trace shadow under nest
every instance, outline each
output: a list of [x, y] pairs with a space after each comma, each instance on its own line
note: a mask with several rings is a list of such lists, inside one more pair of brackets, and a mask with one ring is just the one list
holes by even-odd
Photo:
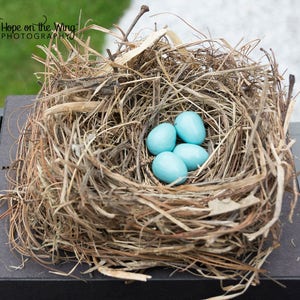
[[[284, 193], [291, 181], [295, 198], [291, 202], [293, 211], [296, 199], [296, 184], [293, 159], [287, 128], [293, 100], [284, 90], [274, 57], [264, 51], [265, 65], [248, 57], [257, 44], [248, 43], [235, 50], [222, 40], [203, 39], [188, 45], [178, 43], [174, 33], [166, 28], [154, 32], [144, 39], [128, 42], [114, 55], [106, 58], [89, 47], [88, 43], [76, 37], [73, 42], [53, 39], [48, 47], [40, 47], [46, 55], [46, 59], [36, 58], [45, 65], [44, 83], [20, 136], [16, 160], [11, 171], [11, 190], [6, 196], [10, 205], [10, 242], [14, 249], [43, 263], [56, 263], [62, 260], [75, 260], [91, 264], [87, 272], [95, 270], [110, 276], [140, 280], [146, 280], [148, 276], [138, 272], [157, 266], [169, 266], [178, 270], [187, 270], [199, 276], [240, 280], [240, 288], [259, 280], [262, 265], [268, 256], [278, 245], [280, 227], [278, 222]], [[150, 130], [160, 122], [173, 122], [177, 114], [187, 110], [198, 112], [205, 123], [207, 134], [204, 144], [210, 155], [205, 164], [190, 173], [184, 185], [164, 185], [155, 178], [151, 170], [152, 157], [145, 147], [145, 139]], [[60, 52], [63, 46], [69, 54], [65, 59]]]

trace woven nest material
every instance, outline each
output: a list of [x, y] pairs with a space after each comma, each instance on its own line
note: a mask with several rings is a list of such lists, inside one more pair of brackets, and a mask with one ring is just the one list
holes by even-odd
[[[10, 174], [15, 178], [5, 198], [9, 200], [10, 224], [10, 242], [14, 249], [43, 263], [56, 263], [62, 260], [72, 260], [88, 263], [87, 272], [97, 270], [104, 274], [125, 279], [147, 280], [150, 276], [140, 273], [148, 268], [160, 266], [189, 271], [200, 276], [221, 279], [238, 279], [237, 284], [240, 291], [257, 281], [263, 272], [262, 265], [272, 250], [278, 246], [279, 220], [284, 193], [291, 180], [295, 191], [294, 167], [290, 141], [287, 134], [288, 122], [294, 98], [283, 89], [274, 56], [263, 51], [265, 63], [253, 61], [249, 56], [257, 43], [249, 43], [234, 49], [225, 40], [202, 39], [190, 44], [181, 44], [175, 33], [165, 28], [149, 34], [146, 38], [123, 42], [115, 54], [105, 57], [89, 47], [89, 43], [76, 36], [74, 41], [53, 39], [48, 47], [40, 47], [46, 53], [46, 59], [36, 58], [45, 65], [43, 86], [19, 139], [17, 157]], [[204, 120], [207, 136], [203, 145], [210, 153], [209, 159], [198, 169], [189, 173], [186, 183], [181, 185], [165, 185], [156, 179], [151, 171], [152, 155], [146, 150], [145, 139], [151, 129], [161, 122], [172, 122], [179, 113], [188, 110], [197, 112]], [[102, 29], [95, 25], [87, 29]], [[62, 55], [67, 51], [67, 59]]]

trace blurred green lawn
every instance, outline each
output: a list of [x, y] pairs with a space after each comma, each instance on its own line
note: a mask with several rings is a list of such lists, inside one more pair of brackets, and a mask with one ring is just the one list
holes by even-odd
[[[32, 0], [18, 0], [12, 1], [0, 0], [0, 100], [0, 106], [3, 106], [6, 95], [29, 94], [36, 94], [40, 87], [37, 82], [34, 72], [43, 71], [43, 66], [31, 58], [32, 54], [42, 55], [42, 52], [35, 46], [43, 44], [48, 46], [49, 40], [41, 38], [41, 31], [37, 30], [33, 32], [33, 28], [38, 29], [34, 25], [27, 33], [38, 33], [37, 38], [25, 36], [21, 37], [21, 32], [15, 31], [19, 34], [19, 38], [14, 39], [9, 36], [10, 32], [6, 24], [13, 25], [21, 25], [24, 33], [24, 26], [41, 23], [45, 21], [44, 15], [47, 19], [45, 25], [51, 25], [52, 30], [55, 22], [71, 25], [76, 25], [77, 30], [80, 11], [81, 9], [81, 25], [90, 20], [87, 24], [96, 24], [108, 28], [115, 24], [122, 15], [124, 11], [130, 4], [130, 0], [75, 0], [71, 1], [53, 0], [34, 1]], [[99, 52], [102, 49], [105, 36], [97, 31], [91, 31], [92, 44]]]

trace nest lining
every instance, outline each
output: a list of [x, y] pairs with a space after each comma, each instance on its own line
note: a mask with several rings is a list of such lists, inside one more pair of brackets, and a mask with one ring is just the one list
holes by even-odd
[[[293, 158], [287, 132], [287, 126], [293, 100], [284, 90], [274, 57], [264, 51], [266, 63], [253, 61], [248, 55], [257, 44], [251, 42], [235, 50], [223, 40], [203, 39], [189, 45], [180, 44], [175, 34], [168, 29], [163, 29], [150, 34], [146, 39], [128, 42], [113, 56], [106, 58], [90, 48], [88, 42], [75, 37], [74, 44], [65, 39], [53, 39], [48, 47], [41, 47], [47, 59], [35, 58], [45, 64], [44, 83], [19, 140], [17, 157], [11, 172], [11, 190], [6, 196], [10, 205], [10, 241], [13, 248], [46, 264], [67, 260], [74, 260], [92, 265], [86, 272], [97, 270], [104, 274], [125, 279], [147, 280], [148, 276], [138, 272], [157, 266], [169, 266], [178, 270], [186, 270], [201, 276], [220, 279], [240, 279], [239, 290], [259, 281], [263, 262], [278, 244], [280, 227], [278, 221], [285, 189], [292, 179], [295, 192], [295, 182]], [[208, 161], [196, 170], [189, 173], [186, 183], [179, 186], [161, 184], [150, 171], [153, 156], [148, 153], [145, 144], [147, 133], [160, 122], [173, 122], [177, 114], [186, 110], [198, 112], [206, 124], [207, 136], [203, 146], [211, 153]], [[69, 54], [65, 60], [61, 52], [63, 47]]]

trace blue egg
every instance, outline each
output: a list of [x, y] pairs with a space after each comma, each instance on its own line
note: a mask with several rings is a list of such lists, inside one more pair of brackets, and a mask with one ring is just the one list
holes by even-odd
[[187, 167], [188, 171], [192, 171], [197, 169], [199, 166], [203, 165], [206, 160], [208, 159], [209, 155], [207, 151], [202, 147], [198, 145], [186, 143], [181, 143], [183, 144], [178, 144], [173, 151], [174, 155], [175, 154], [182, 159]]
[[150, 152], [154, 155], [156, 155], [162, 152], [167, 151], [171, 151], [174, 149], [176, 142], [176, 130], [174, 126], [172, 124], [168, 123], [162, 123], [157, 126], [151, 130], [147, 137], [146, 142], [147, 147]]
[[203, 121], [199, 115], [195, 112], [191, 111], [187, 111], [180, 113], [176, 118], [174, 124], [176, 131], [178, 135], [184, 142], [199, 145], [205, 140], [206, 134], [206, 133]]
[[155, 176], [161, 181], [165, 183], [171, 183], [177, 180], [176, 184], [181, 184], [185, 182], [187, 178], [187, 168], [185, 164], [182, 159], [180, 159], [177, 155], [172, 152], [167, 151], [161, 153], [157, 155], [153, 161], [152, 166], [152, 171]]

